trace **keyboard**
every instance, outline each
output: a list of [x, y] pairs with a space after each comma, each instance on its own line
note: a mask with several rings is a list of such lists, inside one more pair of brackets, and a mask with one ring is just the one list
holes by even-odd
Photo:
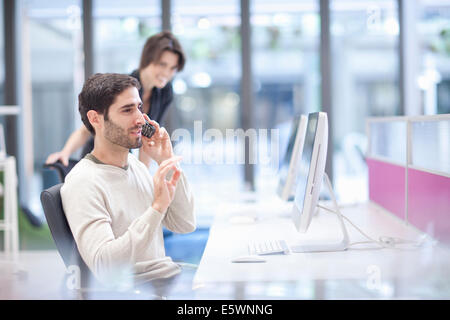
[[262, 255], [275, 254], [279, 253], [286, 254], [290, 253], [290, 250], [285, 240], [263, 240], [261, 241], [253, 241], [249, 242], [248, 246], [248, 250], [250, 255]]

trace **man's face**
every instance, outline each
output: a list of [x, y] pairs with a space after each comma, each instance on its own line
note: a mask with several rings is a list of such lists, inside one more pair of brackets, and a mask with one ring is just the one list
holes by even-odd
[[140, 148], [142, 146], [141, 129], [145, 122], [145, 120], [141, 112], [142, 102], [139, 96], [138, 91], [134, 86], [126, 89], [118, 95], [109, 109], [107, 118], [104, 119], [104, 137], [110, 142], [128, 149]]
[[159, 61], [150, 63], [149, 65], [142, 70], [151, 81], [154, 86], [158, 88], [163, 88], [168, 82], [172, 80], [177, 71], [178, 65], [178, 55], [172, 52], [168, 51], [164, 51], [160, 57]]

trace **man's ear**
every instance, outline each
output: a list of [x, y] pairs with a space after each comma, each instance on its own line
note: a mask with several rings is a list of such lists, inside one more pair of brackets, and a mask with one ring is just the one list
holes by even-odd
[[87, 116], [89, 121], [93, 128], [97, 131], [98, 128], [102, 126], [102, 121], [103, 117], [96, 111], [94, 110], [90, 110], [87, 112]]

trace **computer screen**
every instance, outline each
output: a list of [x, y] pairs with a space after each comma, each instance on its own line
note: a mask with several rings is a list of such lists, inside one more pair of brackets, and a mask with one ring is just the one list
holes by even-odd
[[318, 198], [321, 190], [322, 182], [325, 168], [328, 137], [328, 126], [326, 113], [320, 112], [309, 114], [301, 159], [298, 165], [297, 176], [297, 182], [295, 194], [292, 218], [298, 231], [302, 232], [306, 232], [317, 205]]
[[297, 173], [297, 168], [298, 160], [302, 152], [305, 134], [306, 130], [307, 118], [305, 115], [300, 115], [293, 118], [290, 135], [286, 151], [283, 158], [279, 171], [279, 183], [277, 192], [281, 199], [286, 201], [293, 200], [294, 193]]
[[292, 219], [298, 231], [304, 234], [308, 229], [312, 218], [318, 205], [319, 195], [322, 190], [322, 183], [324, 180], [334, 203], [336, 215], [339, 221], [343, 236], [339, 242], [316, 242], [312, 244], [299, 243], [290, 245], [291, 252], [315, 252], [336, 251], [347, 250], [349, 243], [348, 234], [334, 196], [331, 183], [326, 174], [325, 169], [328, 141], [328, 123], [327, 114], [322, 112], [309, 114], [303, 151], [297, 174], [298, 181], [297, 185], [292, 213]]

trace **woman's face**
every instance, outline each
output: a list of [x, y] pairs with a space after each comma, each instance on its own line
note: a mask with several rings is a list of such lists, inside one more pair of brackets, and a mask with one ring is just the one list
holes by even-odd
[[178, 55], [172, 52], [168, 51], [164, 51], [161, 56], [159, 60], [151, 63], [146, 67], [142, 71], [145, 77], [150, 80], [152, 85], [158, 88], [163, 88], [173, 77], [177, 71], [178, 63]]

